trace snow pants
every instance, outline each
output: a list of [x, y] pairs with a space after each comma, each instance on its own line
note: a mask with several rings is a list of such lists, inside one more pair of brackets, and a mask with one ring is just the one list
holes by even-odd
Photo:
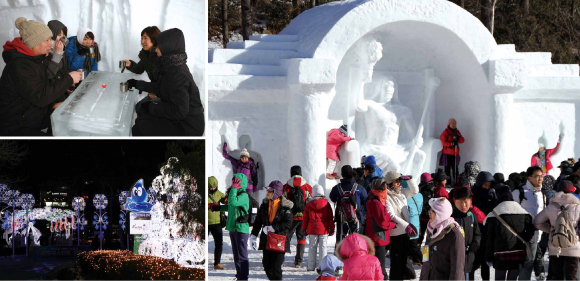
[[[308, 235], [309, 241], [309, 246], [308, 261], [307, 270], [311, 271], [317, 269], [321, 264], [322, 259], [327, 253], [326, 246], [328, 238], [328, 235]], [[318, 258], [317, 256], [318, 253]]]
[[337, 165], [337, 161], [330, 159], [327, 158], [327, 174], [333, 174], [335, 169]]
[[236, 280], [248, 280], [249, 270], [248, 250], [247, 252], [248, 245], [248, 240], [249, 234], [237, 232], [230, 232], [229, 234], [230, 236], [232, 249], [236, 271]]

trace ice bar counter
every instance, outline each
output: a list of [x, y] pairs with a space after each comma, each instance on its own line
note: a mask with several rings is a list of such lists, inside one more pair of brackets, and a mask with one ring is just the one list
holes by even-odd
[[138, 90], [132, 90], [122, 93], [119, 84], [133, 78], [137, 79], [138, 75], [130, 73], [109, 72], [101, 71], [92, 71], [81, 83], [73, 93], [55, 110], [51, 116], [52, 127], [54, 136], [130, 136]]

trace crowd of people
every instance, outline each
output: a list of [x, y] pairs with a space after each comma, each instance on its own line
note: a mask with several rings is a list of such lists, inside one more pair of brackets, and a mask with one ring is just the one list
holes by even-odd
[[[507, 178], [501, 173], [492, 174], [482, 169], [477, 161], [466, 161], [462, 174], [458, 173], [459, 150], [456, 146], [465, 141], [452, 118], [441, 137], [442, 145], [450, 147], [444, 163], [453, 167], [422, 174], [418, 185], [413, 178], [394, 171], [384, 172], [376, 165], [374, 156], [364, 156], [360, 167], [342, 166], [339, 175], [334, 174], [336, 160], [330, 159], [326, 178], [340, 180], [330, 189], [327, 198], [323, 188], [317, 184], [312, 187], [303, 179], [300, 165], [290, 168], [290, 180], [285, 184], [275, 180], [266, 187], [267, 196], [258, 206], [246, 192], [236, 191], [248, 188], [247, 176], [254, 177], [248, 152], [242, 149], [240, 161], [228, 155], [224, 144], [224, 156], [234, 164], [235, 173], [232, 185], [224, 195], [217, 192], [217, 179], [210, 177], [210, 230], [216, 244], [214, 269], [224, 269], [220, 262], [222, 247], [220, 217], [228, 210], [227, 225], [232, 241], [237, 280], [247, 280], [249, 276], [247, 249], [248, 235], [252, 249], [263, 251], [262, 264], [269, 280], [282, 280], [284, 255], [290, 251], [290, 241], [296, 232], [297, 244], [294, 265], [301, 268], [306, 238], [309, 242], [307, 271], [317, 271], [320, 280], [406, 280], [419, 278], [423, 280], [473, 280], [478, 269], [483, 280], [490, 280], [490, 267], [495, 271], [495, 280], [531, 280], [534, 273], [536, 280], [577, 280], [580, 252], [578, 237], [580, 217], [580, 163], [571, 158], [559, 164], [560, 175], [557, 179], [547, 174], [553, 168], [550, 159], [557, 147], [547, 150], [541, 145], [526, 171], [509, 174]], [[346, 136], [346, 126], [330, 131], [333, 152], [327, 154], [338, 160], [337, 152], [343, 143], [352, 139]], [[326, 253], [328, 237], [336, 235], [335, 253]], [[546, 273], [544, 257], [548, 250], [549, 266]], [[416, 277], [415, 268], [421, 266], [421, 275]], [[254, 207], [259, 209], [254, 219], [251, 211]], [[389, 272], [386, 263], [387, 255], [390, 259]], [[239, 168], [244, 162], [247, 168]], [[236, 235], [246, 238], [237, 239]]]
[[[76, 36], [67, 37], [68, 29], [66, 25], [54, 19], [46, 24], [21, 17], [14, 22], [21, 36], [5, 43], [2, 55], [6, 65], [0, 78], [0, 136], [52, 136], [50, 116], [74, 90], [91, 71], [98, 71], [98, 64], [102, 59], [95, 33], [87, 27], [79, 28]], [[142, 99], [135, 107], [137, 118], [132, 129], [133, 136], [201, 136], [204, 131], [204, 114], [199, 91], [186, 64], [185, 39], [181, 30], [174, 28], [161, 32], [156, 26], [150, 26], [141, 31], [141, 44], [143, 48], [139, 54], [140, 61], [136, 63], [130, 60], [125, 60], [128, 70], [138, 74], [147, 72], [151, 82], [132, 80], [127, 81], [129, 87], [148, 92], [148, 96]]]

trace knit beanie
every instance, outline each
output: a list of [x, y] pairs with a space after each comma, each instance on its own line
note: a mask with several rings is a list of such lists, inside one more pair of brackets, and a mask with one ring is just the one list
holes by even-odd
[[31, 49], [38, 45], [49, 38], [53, 36], [52, 32], [46, 24], [32, 20], [28, 20], [23, 17], [18, 17], [15, 22], [15, 26], [18, 30], [23, 42], [27, 47]]
[[210, 176], [208, 179], [208, 184], [210, 188], [214, 188], [218, 187], [218, 181], [214, 176]]
[[240, 157], [243, 157], [244, 156], [249, 158], [250, 156], [248, 151], [246, 150], [248, 149], [243, 149], [240, 154]]
[[434, 180], [440, 182], [442, 182], [444, 180], [449, 180], [450, 178], [451, 177], [447, 176], [443, 170], [444, 169], [439, 168], [433, 177]]
[[347, 128], [347, 125], [342, 125], [339, 129], [341, 133], [342, 133], [346, 135], [347, 135], [347, 130], [348, 132]]

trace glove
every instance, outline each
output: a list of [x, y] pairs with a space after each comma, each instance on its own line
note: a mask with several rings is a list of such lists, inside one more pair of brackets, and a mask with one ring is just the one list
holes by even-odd
[[259, 247], [258, 243], [257, 238], [255, 235], [251, 235], [250, 238], [250, 244], [253, 249], [257, 251], [258, 249], [258, 245]]
[[237, 189], [241, 188], [241, 183], [240, 179], [236, 178], [234, 178], [232, 182], [232, 188]]
[[417, 235], [417, 233], [413, 226], [410, 223], [405, 229], [406, 232], [409, 237], [413, 237]]
[[451, 144], [452, 147], [454, 147], [458, 146], [458, 142], [457, 141], [453, 141]]
[[224, 142], [222, 150], [225, 151], [226, 151], [227, 147], [227, 142]]
[[333, 236], [335, 233], [334, 229], [333, 231], [332, 229], [329, 233], [329, 236]]
[[212, 203], [211, 206], [211, 211], [215, 211], [214, 212], [220, 211], [220, 207], [218, 203]]
[[350, 140], [355, 140], [355, 138], [351, 137]]
[[137, 80], [133, 79], [130, 79], [125, 82], [129, 85], [128, 86], [129, 89], [136, 88]]
[[272, 226], [264, 226], [263, 231], [263, 233], [267, 235], [268, 232], [275, 232]]
[[486, 262], [488, 266], [489, 267], [493, 267], [493, 263], [488, 261], [489, 262]]

